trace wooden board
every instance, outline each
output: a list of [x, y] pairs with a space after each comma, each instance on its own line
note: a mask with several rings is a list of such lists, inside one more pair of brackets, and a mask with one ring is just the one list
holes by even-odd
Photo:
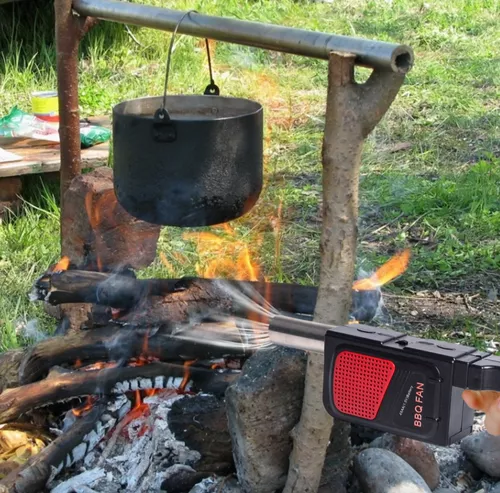
[[[0, 163], [0, 178], [18, 176], [29, 174], [56, 172], [60, 170], [60, 160], [59, 145], [46, 141], [36, 141], [32, 139], [19, 138], [21, 139], [5, 139], [0, 142], [0, 146], [5, 149], [23, 157], [23, 161], [19, 161], [4, 163]], [[109, 154], [109, 142], [81, 150], [82, 168], [94, 168], [107, 165]], [[101, 118], [89, 118], [92, 123], [109, 127], [109, 119], [105, 119]]]

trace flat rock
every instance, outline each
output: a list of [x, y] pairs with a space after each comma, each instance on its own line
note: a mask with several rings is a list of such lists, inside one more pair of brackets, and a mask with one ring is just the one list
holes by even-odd
[[375, 439], [369, 446], [372, 447], [382, 448], [393, 452], [403, 459], [418, 473], [422, 476], [431, 490], [435, 489], [439, 485], [440, 477], [440, 473], [439, 466], [433, 451], [427, 444], [415, 440], [386, 433], [380, 437]]
[[485, 431], [484, 431], [467, 436], [461, 442], [461, 448], [467, 457], [482, 471], [492, 477], [500, 478], [500, 436], [496, 437], [489, 434]]
[[490, 493], [500, 493], [500, 483], [496, 483], [496, 484], [492, 486], [492, 488], [487, 492]]
[[456, 490], [447, 488], [439, 488], [435, 490], [434, 489], [433, 493], [456, 493]]
[[304, 352], [283, 348], [275, 348], [258, 352], [245, 363], [240, 378], [228, 387], [226, 394], [226, 406], [230, 433], [233, 447], [233, 452], [239, 483], [244, 493], [272, 493], [284, 486], [288, 471], [289, 457], [292, 446], [290, 432], [299, 420], [303, 398], [306, 358]]
[[355, 457], [354, 462], [354, 472], [362, 488], [363, 492], [368, 493], [432, 493], [424, 479], [406, 462], [400, 457], [394, 453], [388, 450], [377, 448], [367, 448]]

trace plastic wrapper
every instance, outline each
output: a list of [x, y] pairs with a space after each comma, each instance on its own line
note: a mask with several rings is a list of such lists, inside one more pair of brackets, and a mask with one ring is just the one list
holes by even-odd
[[59, 142], [59, 135], [57, 126], [49, 124], [33, 115], [24, 112], [15, 106], [8, 115], [0, 119], [0, 137], [11, 138], [18, 138], [22, 137], [43, 140], [47, 140], [55, 142]]
[[[59, 142], [59, 133], [58, 124], [49, 123], [31, 114], [26, 113], [15, 106], [8, 115], [0, 119], [0, 137], [7, 138], [29, 138], [39, 140], [46, 140], [57, 143]], [[111, 138], [111, 130], [101, 126], [91, 124], [90, 122], [84, 120], [80, 122], [80, 132], [81, 148], [88, 148], [107, 141]]]

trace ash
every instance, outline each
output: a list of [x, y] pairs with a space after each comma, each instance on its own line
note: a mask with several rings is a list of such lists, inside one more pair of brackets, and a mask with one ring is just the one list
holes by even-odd
[[[173, 403], [183, 397], [173, 390], [165, 389], [152, 396], [144, 398], [140, 407], [132, 409], [96, 447], [74, 466], [73, 470], [68, 470], [66, 476], [59, 482], [50, 485], [50, 491], [57, 493], [76, 491], [107, 493], [140, 492], [160, 492], [162, 483], [173, 474], [177, 474], [180, 468], [192, 468], [201, 458], [199, 453], [186, 447], [185, 443], [177, 440], [169, 428], [167, 418]], [[197, 490], [201, 493], [213, 491], [207, 487]]]
[[[470, 463], [461, 449], [459, 444], [455, 443], [447, 447], [443, 447], [434, 445], [429, 445], [434, 452], [437, 461], [441, 472], [440, 488], [448, 488], [458, 493], [480, 493], [481, 491], [488, 492], [496, 482], [494, 480], [483, 475]], [[475, 415], [473, 426], [473, 433], [481, 431], [485, 429], [484, 424], [485, 414], [477, 412]]]

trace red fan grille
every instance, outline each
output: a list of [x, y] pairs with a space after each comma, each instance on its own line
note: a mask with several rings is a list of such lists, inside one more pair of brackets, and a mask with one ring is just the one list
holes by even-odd
[[334, 367], [333, 390], [334, 405], [342, 413], [370, 420], [375, 419], [387, 389], [395, 371], [395, 366], [392, 361], [344, 350], [337, 356]]

